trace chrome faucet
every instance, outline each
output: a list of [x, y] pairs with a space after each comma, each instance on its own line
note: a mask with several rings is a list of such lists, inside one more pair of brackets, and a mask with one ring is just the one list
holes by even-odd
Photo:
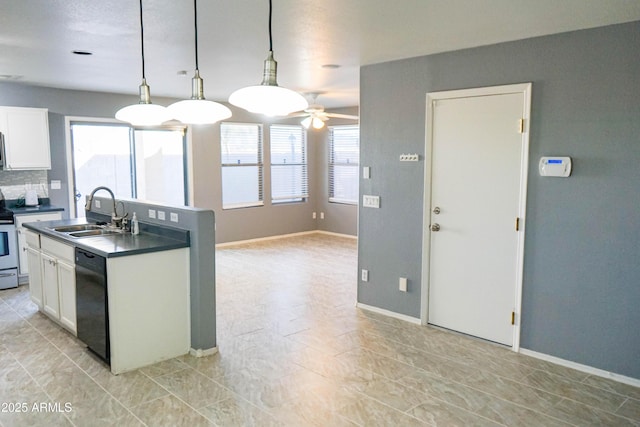
[[121, 226], [123, 219], [128, 215], [126, 214], [122, 217], [118, 217], [116, 211], [116, 202], [114, 194], [112, 190], [105, 186], [99, 186], [94, 189], [90, 194], [87, 200], [85, 207], [85, 212], [91, 212], [92, 205], [94, 194], [100, 190], [106, 190], [110, 195], [113, 203], [112, 208], [111, 220], [111, 224], [117, 227]]

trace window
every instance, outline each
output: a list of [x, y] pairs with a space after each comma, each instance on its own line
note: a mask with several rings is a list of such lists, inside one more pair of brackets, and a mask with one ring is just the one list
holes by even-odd
[[299, 202], [308, 199], [307, 157], [306, 152], [306, 132], [302, 126], [288, 125], [271, 125], [270, 130], [271, 164], [271, 193], [273, 203]]
[[337, 203], [354, 204], [358, 204], [359, 190], [359, 126], [335, 126], [329, 128], [329, 201]]
[[262, 151], [262, 130], [261, 125], [254, 124], [222, 123], [220, 127], [221, 131], [222, 194], [222, 201], [223, 209], [230, 209], [263, 205], [262, 178], [263, 174]]
[[140, 129], [119, 123], [89, 122], [74, 121], [70, 123], [73, 163], [73, 175], [77, 217], [84, 217], [84, 199], [95, 187], [106, 186], [113, 190], [116, 198], [127, 198], [142, 199], [175, 206], [182, 206], [187, 204], [188, 187], [185, 163], [186, 141], [184, 128], [180, 127], [149, 129]]

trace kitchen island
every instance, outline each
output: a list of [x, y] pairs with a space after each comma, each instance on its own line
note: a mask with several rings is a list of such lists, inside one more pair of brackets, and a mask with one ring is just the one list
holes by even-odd
[[[135, 235], [125, 231], [76, 237], [72, 233], [57, 231], [65, 227], [86, 225], [86, 220], [73, 219], [23, 224], [27, 231], [30, 272], [30, 291], [32, 299], [45, 314], [87, 343], [92, 350], [110, 365], [112, 373], [117, 374], [188, 353], [190, 348], [190, 324], [189, 299], [190, 285], [189, 232], [181, 229], [141, 224], [141, 234]], [[88, 253], [93, 257], [103, 258], [106, 267], [103, 274], [106, 290], [103, 304], [88, 304], [76, 297], [86, 282], [95, 282], [94, 278], [79, 274], [80, 269], [76, 270], [76, 257], [79, 252]], [[87, 312], [87, 306], [96, 313], [104, 310], [103, 321], [106, 326], [106, 357], [91, 343], [79, 333], [88, 321], [95, 323], [95, 318], [88, 320], [75, 313]], [[76, 276], [84, 283], [76, 283]]]

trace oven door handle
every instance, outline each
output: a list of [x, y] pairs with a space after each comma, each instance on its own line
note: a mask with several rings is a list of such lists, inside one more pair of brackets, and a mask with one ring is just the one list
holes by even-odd
[[17, 274], [15, 273], [0, 273], [0, 277], [9, 277], [14, 276]]

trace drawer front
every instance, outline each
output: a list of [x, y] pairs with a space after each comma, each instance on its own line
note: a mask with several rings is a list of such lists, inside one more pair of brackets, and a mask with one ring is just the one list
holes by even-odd
[[75, 264], [75, 253], [74, 246], [69, 245], [50, 238], [45, 236], [41, 236], [40, 240], [41, 246], [41, 250], [59, 259], [65, 260], [71, 264]]
[[28, 246], [34, 249], [40, 249], [40, 235], [31, 231], [27, 230], [24, 231], [25, 238], [27, 245]]
[[59, 220], [63, 218], [61, 212], [55, 212], [53, 213], [32, 214], [18, 215], [15, 216], [16, 226], [21, 227], [23, 223], [29, 222], [46, 221]]

